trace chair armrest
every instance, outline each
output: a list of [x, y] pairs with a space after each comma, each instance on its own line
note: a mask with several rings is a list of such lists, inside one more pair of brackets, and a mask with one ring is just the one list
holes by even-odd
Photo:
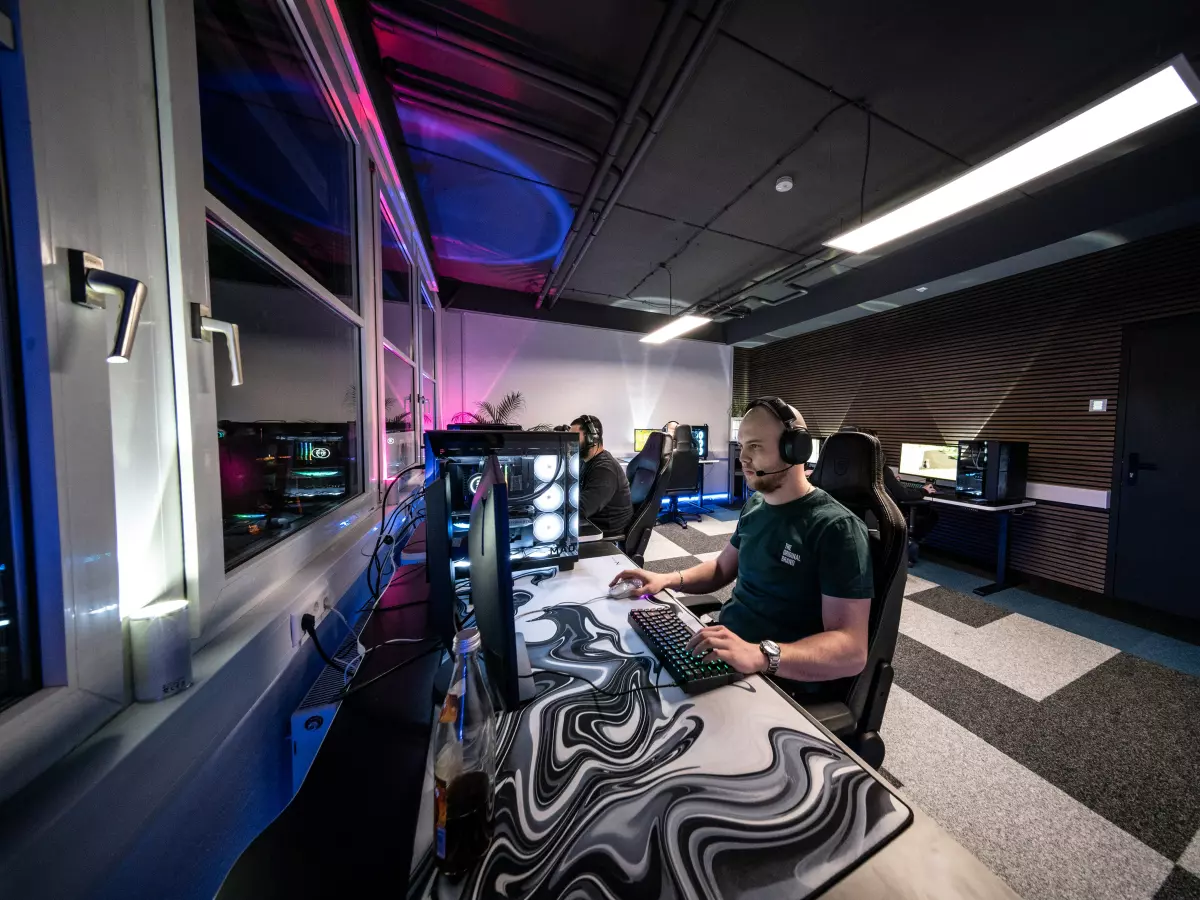
[[810, 704], [804, 703], [802, 697], [795, 697], [807, 711], [831, 732], [840, 737], [852, 734], [857, 726], [857, 721], [846, 704], [839, 702], [825, 702]]
[[719, 610], [723, 603], [710, 595], [687, 596], [676, 593], [676, 599], [685, 607], [698, 616]]

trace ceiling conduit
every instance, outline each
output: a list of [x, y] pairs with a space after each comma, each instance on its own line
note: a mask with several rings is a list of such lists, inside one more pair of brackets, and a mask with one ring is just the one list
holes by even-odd
[[[564, 262], [577, 240], [597, 198], [600, 188], [611, 169], [623, 143], [672, 41], [688, 5], [688, 0], [674, 0], [660, 22], [619, 121], [613, 131], [603, 158], [594, 172], [582, 201], [578, 206], [568, 233], [544, 281], [535, 303], [535, 308], [541, 308]], [[614, 190], [614, 195], [620, 191], [620, 180]], [[628, 167], [621, 177], [622, 182], [628, 174]], [[652, 120], [650, 130], [655, 126]]]
[[[734, 0], [717, 0], [653, 118], [648, 129], [641, 139], [622, 176], [609, 196], [586, 239], [551, 298], [548, 306], [552, 308], [588, 251], [642, 160], [656, 139], [678, 99], [691, 80], [702, 58], [712, 41], [724, 16]], [[554, 288], [552, 281], [556, 270], [552, 270], [539, 295], [538, 306], [549, 291]]]

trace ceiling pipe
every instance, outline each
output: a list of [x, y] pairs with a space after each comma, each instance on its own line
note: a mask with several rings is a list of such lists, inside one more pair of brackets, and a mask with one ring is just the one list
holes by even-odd
[[[551, 308], [566, 287], [627, 186], [638, 166], [654, 142], [683, 91], [690, 82], [700, 62], [716, 34], [724, 16], [734, 0], [716, 0], [688, 54], [672, 82], [649, 127], [641, 139], [622, 176], [607, 199], [602, 211], [595, 221], [589, 234], [551, 298], [550, 303]], [[552, 285], [549, 276], [543, 288], [543, 295]]]
[[[623, 114], [611, 135], [603, 159], [594, 171], [582, 201], [577, 207], [572, 223], [544, 281], [535, 303], [535, 309], [541, 308], [565, 260], [575, 244], [606, 177], [611, 169], [633, 122], [676, 33], [688, 6], [688, 0], [674, 0], [663, 17], [641, 66], [634, 87], [627, 100]], [[621, 189], [619, 181], [614, 191]], [[629, 167], [621, 177], [623, 181]]]
[[[470, 38], [452, 29], [432, 24], [411, 16], [376, 5], [374, 9], [378, 26], [394, 33], [399, 29], [429, 45], [434, 45], [461, 58], [509, 73], [516, 73], [543, 90], [611, 122], [615, 122], [621, 107], [619, 98], [611, 92], [482, 41]], [[648, 115], [639, 109], [639, 116], [648, 120]]]
[[592, 165], [598, 165], [601, 155], [595, 150], [571, 139], [535, 125], [489, 110], [406, 84], [396, 83], [389, 75], [389, 80], [393, 93], [402, 101], [484, 123], [536, 141], [561, 154]]

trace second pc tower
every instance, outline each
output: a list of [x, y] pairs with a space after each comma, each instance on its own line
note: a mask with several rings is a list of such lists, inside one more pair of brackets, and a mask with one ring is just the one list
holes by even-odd
[[1025, 496], [1028, 459], [1028, 443], [991, 440], [959, 441], [958, 448], [956, 495], [991, 502], [1024, 500]]

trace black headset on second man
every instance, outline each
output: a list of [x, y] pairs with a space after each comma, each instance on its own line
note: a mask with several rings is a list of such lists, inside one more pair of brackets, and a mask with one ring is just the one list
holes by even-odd
[[588, 453], [591, 449], [602, 445], [602, 427], [598, 419], [593, 416], [585, 414], [579, 417], [580, 432], [583, 439], [581, 451], [584, 454]]
[[781, 469], [768, 472], [761, 470], [755, 470], [754, 474], [759, 477], [780, 473], [796, 465], [804, 464], [811, 457], [813, 446], [813, 438], [804, 426], [796, 425], [796, 414], [780, 397], [763, 397], [755, 400], [750, 404], [747, 410], [757, 407], [766, 407], [784, 424], [784, 430], [780, 437], [779, 444], [780, 456], [787, 465]]

